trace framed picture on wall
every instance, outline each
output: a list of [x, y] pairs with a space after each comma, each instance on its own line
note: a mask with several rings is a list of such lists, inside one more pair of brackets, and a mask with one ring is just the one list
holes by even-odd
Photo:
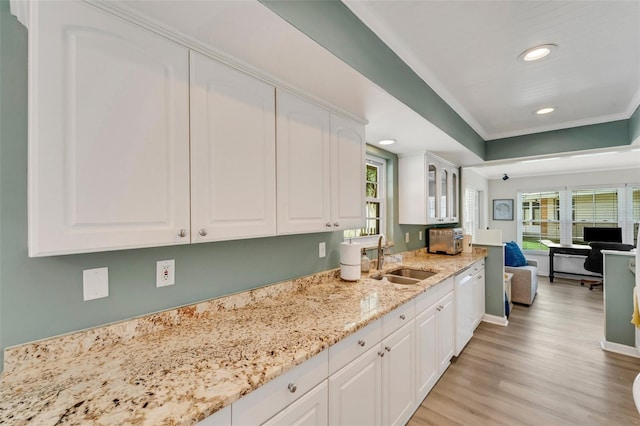
[[507, 220], [509, 221], [514, 220], [513, 210], [514, 204], [514, 199], [493, 199], [493, 220]]

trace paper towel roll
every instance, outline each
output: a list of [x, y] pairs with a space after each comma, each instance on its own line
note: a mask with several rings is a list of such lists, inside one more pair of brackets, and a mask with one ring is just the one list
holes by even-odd
[[344, 265], [357, 265], [360, 269], [361, 261], [361, 245], [357, 243], [345, 242], [341, 243], [340, 250], [340, 263]]
[[361, 269], [360, 264], [356, 265], [347, 265], [341, 264], [341, 279], [349, 281], [356, 281], [360, 279], [361, 275]]

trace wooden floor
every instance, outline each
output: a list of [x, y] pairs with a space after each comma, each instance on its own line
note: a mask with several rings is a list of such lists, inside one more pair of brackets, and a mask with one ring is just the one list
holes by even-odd
[[603, 351], [599, 345], [603, 335], [603, 294], [601, 288], [590, 291], [575, 281], [556, 279], [551, 285], [545, 277], [540, 277], [538, 295], [531, 307], [515, 305], [506, 327], [482, 323], [465, 349], [449, 368], [409, 421], [408, 426], [434, 425], [640, 425], [640, 417], [634, 405], [631, 390], [633, 380], [640, 371], [640, 359]]

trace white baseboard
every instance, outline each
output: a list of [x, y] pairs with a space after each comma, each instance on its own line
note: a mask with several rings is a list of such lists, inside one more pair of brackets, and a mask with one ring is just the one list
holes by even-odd
[[482, 320], [484, 322], [495, 324], [503, 326], [507, 326], [508, 324], [508, 320], [505, 316], [501, 317], [493, 315], [488, 314], [484, 314]]
[[607, 341], [603, 339], [600, 344], [601, 348], [606, 351], [612, 352], [637, 358], [640, 358], [640, 353], [637, 348], [630, 346], [620, 344]]

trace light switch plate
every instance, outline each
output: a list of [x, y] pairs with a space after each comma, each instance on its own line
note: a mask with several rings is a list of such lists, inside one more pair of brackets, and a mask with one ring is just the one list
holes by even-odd
[[326, 257], [326, 244], [325, 242], [321, 242], [320, 244], [319, 242], [319, 258], [323, 258]]
[[406, 232], [405, 235], [405, 243], [409, 243], [410, 239], [410, 235], [409, 232]]
[[86, 301], [101, 298], [108, 297], [109, 293], [108, 284], [108, 270], [107, 266], [102, 268], [98, 268], [83, 270], [83, 300]]
[[419, 231], [419, 240], [422, 241], [423, 237], [423, 232], [421, 231]]
[[161, 287], [173, 285], [175, 284], [175, 262], [174, 258], [169, 260], [165, 260], [157, 261], [156, 274], [156, 287]]

